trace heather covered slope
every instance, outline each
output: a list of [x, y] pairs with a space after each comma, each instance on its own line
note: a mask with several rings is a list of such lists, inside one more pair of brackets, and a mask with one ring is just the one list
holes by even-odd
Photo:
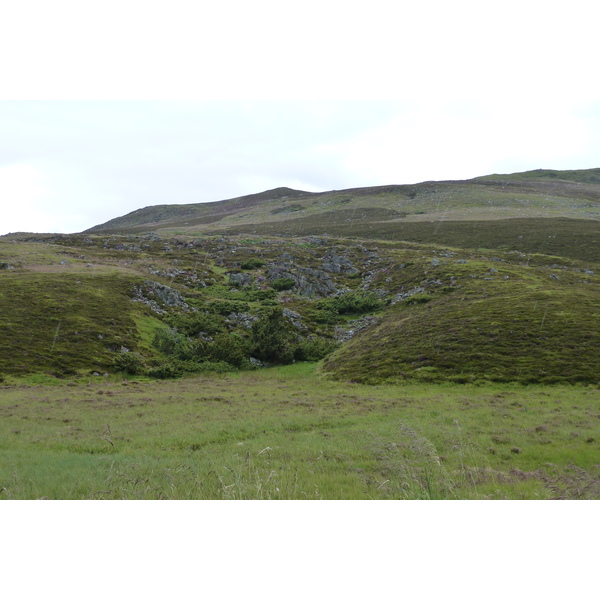
[[[347, 189], [313, 193], [281, 188], [225, 201], [184, 205], [165, 205], [145, 208], [94, 227], [89, 231], [119, 233], [138, 232], [150, 230], [165, 234], [224, 231], [233, 233], [273, 233], [280, 229], [300, 235], [309, 235], [316, 232], [312, 230], [323, 218], [325, 224], [337, 227], [331, 235], [359, 235], [369, 228], [377, 230], [382, 223], [442, 221], [486, 221], [491, 219], [526, 218], [566, 218], [582, 220], [600, 219], [600, 169], [576, 171], [536, 171], [506, 175], [491, 175], [464, 181], [427, 182], [411, 185], [393, 185]], [[358, 221], [364, 225], [358, 234], [351, 226], [347, 232], [343, 228]]]
[[332, 377], [363, 382], [407, 380], [432, 381], [600, 382], [600, 285], [600, 169], [581, 171], [539, 171], [455, 181], [313, 193], [283, 188], [221, 202], [183, 206], [167, 205], [143, 209], [77, 235], [14, 234], [0, 238], [0, 374], [8, 379], [35, 372], [57, 376], [120, 372], [164, 378], [209, 370], [251, 369], [284, 362], [325, 359], [321, 372]]
[[229, 200], [196, 204], [176, 205], [178, 204], [150, 206], [111, 220], [106, 223], [92, 227], [87, 232], [101, 233], [106, 232], [113, 233], [155, 231], [159, 229], [180, 228], [191, 229], [204, 228], [215, 222], [220, 221], [227, 217], [237, 217], [241, 214], [258, 210], [263, 205], [292, 198], [311, 196], [311, 192], [305, 192], [283, 187], [263, 192]]
[[[599, 263], [594, 261], [503, 250], [464, 249], [417, 243], [356, 240], [313, 236], [292, 238], [220, 236], [165, 238], [152, 234], [138, 236], [60, 235], [34, 236], [11, 235], [0, 240], [0, 320], [3, 342], [0, 357], [0, 371], [6, 379], [33, 372], [62, 376], [127, 370], [156, 377], [168, 377], [210, 369], [233, 370], [296, 360], [318, 360], [327, 356], [322, 371], [331, 377], [362, 382], [407, 380], [432, 381], [600, 382]], [[275, 309], [283, 312], [274, 327], [286, 331], [283, 348], [269, 355], [273, 332], [254, 325]]]
[[491, 256], [481, 253], [472, 256], [465, 262], [450, 253], [438, 250], [431, 253], [430, 258], [401, 269], [392, 268], [385, 278], [387, 287], [406, 290], [403, 297], [386, 311], [377, 325], [361, 332], [325, 361], [324, 369], [338, 378], [367, 383], [413, 379], [429, 382], [452, 381], [463, 383], [485, 380], [501, 382], [516, 381], [523, 383], [594, 382], [599, 381], [600, 347], [599, 277], [589, 268], [565, 261], [551, 262], [550, 257], [507, 254]]

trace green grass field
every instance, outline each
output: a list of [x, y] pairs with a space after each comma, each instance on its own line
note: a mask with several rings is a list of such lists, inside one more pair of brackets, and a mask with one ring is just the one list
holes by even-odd
[[119, 377], [90, 377], [70, 382], [37, 375], [0, 390], [0, 499], [548, 499], [600, 499], [600, 391], [597, 386], [520, 386], [515, 384], [457, 385], [408, 384], [368, 386], [330, 381], [319, 374], [314, 364], [298, 363], [290, 366], [237, 374], [204, 376], [167, 381], [136, 380]]

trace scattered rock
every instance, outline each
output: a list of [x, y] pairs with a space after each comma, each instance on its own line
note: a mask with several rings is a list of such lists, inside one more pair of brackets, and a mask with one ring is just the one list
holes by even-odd
[[323, 259], [322, 269], [331, 273], [344, 274], [348, 276], [358, 274], [359, 272], [348, 258], [344, 256], [335, 254], [328, 254]]
[[266, 274], [267, 278], [271, 283], [279, 279], [292, 279], [295, 281], [294, 292], [302, 296], [312, 297], [317, 296], [328, 296], [336, 294], [339, 290], [330, 279], [330, 276], [324, 271], [309, 268], [295, 267], [277, 262], [276, 265], [268, 269]]
[[397, 303], [405, 300], [415, 295], [425, 293], [425, 287], [415, 287], [405, 292], [401, 292], [395, 295], [390, 302], [391, 306]]
[[228, 273], [229, 279], [229, 284], [242, 287], [248, 287], [252, 285], [253, 281], [253, 276], [248, 273]]
[[329, 243], [327, 241], [322, 239], [315, 236], [310, 236], [306, 238], [305, 237], [305, 242], [314, 245], [319, 245], [317, 246], [326, 245]]
[[343, 342], [348, 341], [358, 333], [369, 327], [378, 323], [382, 319], [379, 317], [371, 317], [367, 316], [360, 319], [349, 322], [346, 327], [336, 327], [334, 331], [334, 338], [336, 341]]
[[181, 293], [174, 289], [166, 285], [154, 281], [146, 280], [139, 286], [134, 286], [134, 301], [138, 301], [143, 303], [159, 314], [164, 314], [163, 306], [172, 307], [179, 307], [187, 310], [191, 309], [185, 301]]
[[294, 327], [300, 330], [307, 329], [301, 321], [302, 318], [300, 314], [294, 311], [284, 308], [282, 312], [284, 316], [290, 320]]

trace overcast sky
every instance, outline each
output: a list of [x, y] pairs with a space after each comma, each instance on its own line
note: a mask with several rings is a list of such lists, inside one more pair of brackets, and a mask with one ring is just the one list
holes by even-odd
[[594, 14], [592, 2], [469, 2], [301, 2], [231, 2], [206, 9], [202, 3], [106, 1], [94, 8], [82, 2], [17, 2], [6, 8], [0, 27], [0, 50], [4, 59], [0, 84], [0, 234], [17, 231], [76, 232], [148, 205], [220, 200], [282, 186], [311, 191], [471, 177], [541, 168], [572, 169], [600, 167], [600, 89], [596, 80]]

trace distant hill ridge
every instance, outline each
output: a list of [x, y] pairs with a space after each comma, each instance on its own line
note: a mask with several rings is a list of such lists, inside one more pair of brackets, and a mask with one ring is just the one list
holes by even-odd
[[[283, 187], [225, 200], [204, 203], [157, 205], [140, 209], [91, 228], [86, 232], [103, 233], [138, 233], [142, 231], [162, 231], [168, 234], [220, 231], [243, 232], [249, 228], [271, 224], [271, 234], [276, 223], [304, 219], [303, 227], [311, 222], [307, 217], [317, 217], [327, 212], [326, 222], [333, 224], [337, 212], [340, 226], [347, 220], [349, 210], [370, 209], [371, 213], [367, 219], [372, 225], [395, 218], [408, 222], [445, 220], [462, 221], [514, 218], [549, 218], [600, 219], [600, 168], [582, 170], [557, 170], [539, 169], [521, 173], [488, 175], [466, 180], [428, 181], [416, 184], [388, 185], [315, 192], [310, 192]], [[307, 228], [296, 233], [311, 233]]]
[[201, 222], [209, 223], [233, 212], [249, 208], [268, 201], [311, 195], [313, 193], [284, 187], [280, 187], [259, 193], [238, 197], [232, 199], [202, 203], [190, 204], [155, 205], [136, 210], [124, 216], [113, 219], [103, 224], [92, 227], [86, 232], [96, 232], [143, 226], [176, 221], [187, 218], [199, 218]]

